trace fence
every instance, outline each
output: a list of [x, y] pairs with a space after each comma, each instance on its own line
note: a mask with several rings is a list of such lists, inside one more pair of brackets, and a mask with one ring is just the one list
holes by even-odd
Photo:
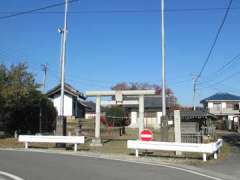
[[[102, 139], [116, 139], [121, 136], [124, 132], [124, 131], [122, 127], [111, 127], [107, 128], [101, 128], [100, 131], [100, 135]], [[79, 135], [87, 137], [95, 137], [95, 129], [93, 128], [81, 128], [79, 132]]]
[[[80, 119], [78, 123], [78, 134], [87, 137], [91, 137], [89, 138], [95, 137], [95, 119], [87, 119], [89, 120], [84, 119]], [[125, 133], [125, 129], [122, 127], [109, 127], [101, 123], [100, 132], [101, 139], [118, 139], [121, 135]]]
[[[122, 127], [109, 127], [102, 125], [101, 124], [100, 135], [102, 139], [138, 139], [138, 129], [126, 128], [127, 133], [125, 136], [121, 137], [122, 134], [124, 134], [124, 128]], [[203, 143], [204, 141], [204, 135], [206, 135], [210, 136], [212, 140], [215, 140], [215, 128], [213, 127], [203, 127], [201, 131], [202, 132], [194, 133], [182, 133], [181, 138], [181, 142], [184, 143]], [[95, 121], [94, 119], [90, 120], [81, 119], [79, 122], [78, 134], [87, 137], [94, 137], [95, 135]], [[168, 127], [168, 140], [169, 142], [173, 142], [175, 141], [174, 134], [174, 129], [171, 125], [171, 127]], [[160, 130], [152, 129], [154, 133], [154, 140], [158, 140], [161, 138], [161, 134]]]
[[203, 141], [203, 135], [201, 133], [197, 133], [195, 134], [182, 134], [181, 137], [181, 142], [184, 143], [202, 143]]

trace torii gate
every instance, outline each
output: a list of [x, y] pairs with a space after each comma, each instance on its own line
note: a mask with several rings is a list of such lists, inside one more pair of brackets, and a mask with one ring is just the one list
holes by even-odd
[[[134, 105], [139, 104], [139, 116], [138, 120], [139, 134], [144, 128], [144, 96], [150, 95], [154, 95], [155, 94], [155, 90], [118, 90], [116, 91], [88, 91], [86, 92], [86, 96], [91, 97], [96, 97], [96, 109], [95, 128], [95, 137], [92, 142], [91, 146], [102, 146], [100, 134], [100, 126], [101, 104], [108, 105]], [[101, 97], [104, 96], [115, 96], [115, 100], [107, 101], [102, 101], [101, 103]], [[123, 96], [137, 96], [140, 98], [137, 100], [123, 100]]]

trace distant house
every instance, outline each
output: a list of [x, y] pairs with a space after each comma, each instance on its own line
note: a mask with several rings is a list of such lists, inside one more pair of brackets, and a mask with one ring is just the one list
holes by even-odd
[[[64, 116], [71, 117], [79, 118], [83, 118], [85, 115], [86, 106], [84, 102], [85, 102], [86, 98], [84, 94], [74, 88], [70, 85], [66, 83], [65, 82], [64, 89]], [[60, 93], [61, 88], [60, 84], [55, 87], [51, 89], [46, 93], [49, 99], [51, 99], [54, 105], [57, 110], [59, 116], [60, 110]]]
[[85, 104], [86, 104], [88, 108], [86, 110], [85, 115], [85, 119], [95, 119], [96, 115], [96, 103], [92, 101], [86, 101]]
[[[145, 127], [158, 128], [160, 127], [162, 112], [162, 97], [159, 95], [155, 95], [153, 96], [148, 96], [144, 97], [144, 106], [145, 110], [144, 117], [144, 125]], [[129, 127], [133, 128], [137, 128], [138, 126], [138, 105], [126, 105], [124, 106], [127, 112], [129, 112], [129, 115], [131, 122], [129, 126]], [[167, 111], [169, 111], [176, 106], [176, 97], [172, 96], [167, 96], [166, 99], [166, 103]], [[136, 99], [136, 97], [128, 97], [125, 99], [132, 100]]]
[[234, 122], [238, 123], [239, 122], [240, 110], [239, 112], [240, 102], [240, 96], [235, 95], [227, 93], [217, 93], [215, 94], [202, 100], [201, 101], [201, 102], [206, 110], [207, 108], [209, 112], [217, 116], [219, 120], [221, 120], [225, 122], [228, 128], [228, 129], [232, 129]]

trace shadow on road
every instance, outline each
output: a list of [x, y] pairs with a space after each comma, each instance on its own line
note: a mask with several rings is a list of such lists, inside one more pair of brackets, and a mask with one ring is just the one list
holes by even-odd
[[231, 145], [234, 149], [236, 149], [240, 151], [240, 133], [228, 133], [230, 134], [226, 134], [222, 136], [223, 140], [227, 143]]

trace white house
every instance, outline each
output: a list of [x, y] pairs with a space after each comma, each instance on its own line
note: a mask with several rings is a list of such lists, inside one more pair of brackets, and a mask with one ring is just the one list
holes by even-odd
[[227, 127], [229, 130], [233, 128], [234, 123], [238, 123], [239, 122], [240, 110], [240, 96], [235, 95], [227, 93], [217, 93], [215, 94], [202, 100], [201, 103], [203, 104], [204, 108], [208, 109], [209, 112], [217, 116], [219, 120], [221, 120], [225, 122]]
[[[162, 111], [162, 97], [159, 95], [154, 95], [152, 96], [148, 96], [144, 97], [144, 110], [145, 108], [144, 117], [144, 127], [155, 128], [159, 128], [161, 123]], [[129, 126], [129, 127], [133, 128], [137, 128], [138, 126], [138, 106], [136, 105], [124, 105], [125, 108], [129, 113], [130, 118], [131, 122]], [[176, 97], [172, 96], [167, 96], [166, 99], [167, 111], [168, 111], [173, 107], [176, 105]], [[128, 100], [132, 100], [132, 97], [127, 97]]]
[[[80, 92], [74, 88], [70, 85], [66, 83], [65, 82], [64, 89], [64, 116], [71, 117], [79, 118], [83, 118], [85, 115], [85, 110], [87, 107], [84, 102], [85, 102], [86, 98], [83, 93]], [[46, 93], [49, 99], [51, 99], [55, 107], [57, 110], [59, 116], [60, 108], [60, 92], [61, 88], [60, 84], [55, 87], [51, 89]]]

